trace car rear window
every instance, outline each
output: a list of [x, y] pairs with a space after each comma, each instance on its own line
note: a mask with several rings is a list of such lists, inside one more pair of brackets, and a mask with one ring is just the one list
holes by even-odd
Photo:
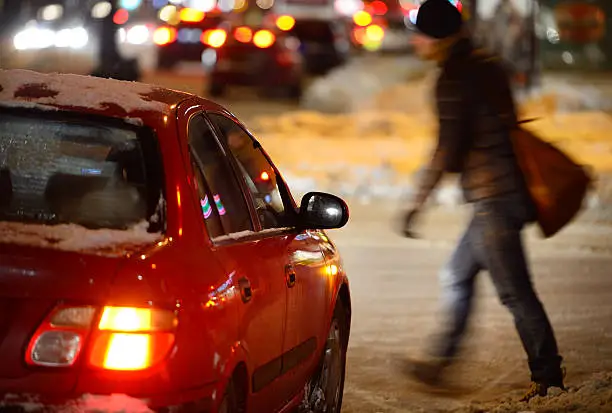
[[298, 19], [290, 32], [302, 42], [326, 43], [330, 43], [334, 41], [334, 33], [332, 27], [329, 22], [323, 21], [299, 21]]
[[157, 146], [154, 136], [143, 129], [113, 122], [45, 115], [34, 112], [24, 113], [0, 113], [0, 221], [53, 225], [58, 224], [75, 224], [92, 229], [125, 229], [144, 221], [149, 223], [148, 232], [159, 232], [163, 220], [159, 205], [163, 205], [159, 161], [154, 161]]

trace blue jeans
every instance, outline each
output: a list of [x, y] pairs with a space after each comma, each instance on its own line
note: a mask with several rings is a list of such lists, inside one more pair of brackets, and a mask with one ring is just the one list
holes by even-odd
[[434, 346], [435, 356], [449, 360], [456, 355], [461, 339], [464, 334], [472, 306], [475, 279], [480, 270], [487, 270], [502, 304], [507, 307], [513, 316], [515, 325], [527, 355], [533, 381], [553, 385], [562, 385], [561, 362], [554, 333], [545, 311], [533, 287], [523, 248], [521, 233], [526, 223], [532, 220], [532, 213], [527, 203], [518, 194], [488, 199], [473, 203], [474, 212], [473, 217], [447, 265], [441, 273], [441, 281], [443, 292], [443, 306], [448, 319], [437, 346]]

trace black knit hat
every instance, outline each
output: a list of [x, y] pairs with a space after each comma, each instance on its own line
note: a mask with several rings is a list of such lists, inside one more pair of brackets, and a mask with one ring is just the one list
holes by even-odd
[[439, 39], [443, 39], [459, 33], [463, 25], [463, 21], [462, 16], [458, 9], [448, 0], [427, 0], [419, 7], [416, 22], [416, 26], [418, 30], [427, 36]]

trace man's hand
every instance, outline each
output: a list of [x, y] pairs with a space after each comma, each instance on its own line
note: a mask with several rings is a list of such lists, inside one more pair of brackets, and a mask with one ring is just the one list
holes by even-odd
[[401, 223], [401, 228], [400, 228], [402, 235], [408, 238], [418, 238], [411, 228], [414, 226], [415, 217], [419, 214], [417, 209], [412, 209], [407, 211], [402, 218]]

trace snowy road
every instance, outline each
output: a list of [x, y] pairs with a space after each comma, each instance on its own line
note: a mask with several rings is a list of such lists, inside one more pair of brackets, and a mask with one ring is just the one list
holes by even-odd
[[[423, 217], [420, 240], [405, 240], [391, 233], [390, 214], [374, 203], [370, 208], [353, 210], [352, 221], [346, 229], [332, 233], [343, 254], [346, 268], [350, 276], [354, 309], [343, 413], [445, 411], [476, 411], [466, 407], [478, 402], [494, 401], [484, 407], [497, 406], [497, 400], [518, 395], [529, 385], [528, 372], [522, 349], [509, 315], [498, 302], [486, 273], [480, 274], [477, 316], [472, 323], [472, 331], [465, 350], [466, 359], [455, 370], [453, 379], [459, 387], [443, 394], [429, 394], [402, 373], [402, 360], [407, 357], [419, 357], [436, 325], [437, 272], [449, 254], [465, 217], [463, 212], [451, 213], [435, 209]], [[612, 245], [612, 228], [592, 225], [584, 218], [584, 223], [574, 225], [552, 240], [544, 241], [529, 237], [535, 283], [555, 328], [568, 371], [567, 384], [576, 391], [597, 372], [612, 371]], [[571, 401], [580, 407], [573, 411], [612, 411], [611, 388], [608, 381], [593, 398], [598, 404], [607, 400], [608, 406], [594, 409], [584, 401]], [[538, 408], [518, 404], [501, 411], [532, 411]], [[553, 398], [543, 404], [557, 402]], [[556, 405], [552, 411], [562, 411]]]

